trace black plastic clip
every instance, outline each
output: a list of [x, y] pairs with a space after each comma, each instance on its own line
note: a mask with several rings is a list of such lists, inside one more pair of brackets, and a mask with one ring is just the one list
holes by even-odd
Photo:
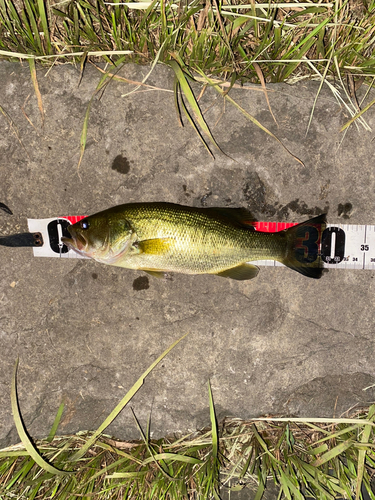
[[34, 233], [25, 233], [17, 234], [6, 236], [0, 236], [0, 246], [15, 247], [39, 247], [43, 246], [43, 238], [41, 232], [36, 232]]

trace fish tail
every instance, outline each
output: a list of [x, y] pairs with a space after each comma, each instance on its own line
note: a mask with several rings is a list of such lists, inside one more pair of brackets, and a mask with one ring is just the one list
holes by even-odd
[[292, 269], [308, 277], [318, 279], [321, 277], [323, 264], [320, 254], [320, 246], [322, 233], [326, 227], [326, 214], [323, 214], [285, 230], [287, 243], [286, 246], [286, 253], [284, 258], [280, 259], [283, 264]]

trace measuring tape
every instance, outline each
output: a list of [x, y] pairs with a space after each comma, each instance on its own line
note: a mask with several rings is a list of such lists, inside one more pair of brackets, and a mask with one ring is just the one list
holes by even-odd
[[[327, 224], [321, 238], [321, 255], [324, 268], [349, 269], [364, 269], [375, 270], [375, 225]], [[43, 235], [43, 246], [33, 247], [34, 257], [86, 258], [69, 249], [61, 241], [62, 236], [70, 237], [68, 230], [69, 225], [74, 224], [86, 216], [69, 216], [44, 219], [28, 219], [29, 231], [33, 233], [38, 232]], [[298, 223], [272, 222], [256, 222], [254, 225], [257, 231], [268, 232], [277, 232], [293, 226]], [[269, 260], [254, 261], [254, 264], [261, 266], [284, 266], [280, 262]]]
[[[369, 225], [331, 224], [327, 224], [321, 238], [321, 255], [324, 268], [355, 269], [364, 269], [375, 270], [375, 225]], [[254, 225], [258, 231], [271, 232], [284, 230], [297, 224], [294, 223], [282, 223], [256, 222]], [[273, 266], [284, 266], [280, 263], [275, 261], [265, 261], [256, 261], [256, 265]]]

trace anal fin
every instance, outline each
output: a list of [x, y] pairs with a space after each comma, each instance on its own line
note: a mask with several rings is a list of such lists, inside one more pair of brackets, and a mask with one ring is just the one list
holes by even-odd
[[251, 264], [245, 263], [240, 265], [226, 270], [215, 274], [219, 275], [218, 276], [235, 279], [236, 280], [248, 280], [252, 279], [256, 277], [259, 271], [258, 267]]
[[150, 275], [156, 278], [161, 279], [166, 277], [166, 272], [162, 271], [146, 270], [143, 271]]

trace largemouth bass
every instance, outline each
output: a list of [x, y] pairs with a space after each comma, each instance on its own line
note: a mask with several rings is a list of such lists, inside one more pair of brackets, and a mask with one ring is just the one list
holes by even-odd
[[322, 263], [319, 251], [321, 233], [325, 228], [325, 215], [321, 215], [303, 223], [283, 231], [272, 233], [256, 232], [250, 214], [243, 208], [195, 208], [160, 202], [152, 203], [136, 203], [120, 205], [87, 217], [68, 228], [71, 238], [62, 238], [63, 243], [80, 254], [106, 264], [137, 270], [142, 270], [157, 276], [163, 276], [167, 271], [188, 274], [213, 274], [238, 280], [248, 280], [257, 276], [259, 268], [249, 262], [257, 260], [276, 260], [308, 277], [320, 278], [322, 271]]

